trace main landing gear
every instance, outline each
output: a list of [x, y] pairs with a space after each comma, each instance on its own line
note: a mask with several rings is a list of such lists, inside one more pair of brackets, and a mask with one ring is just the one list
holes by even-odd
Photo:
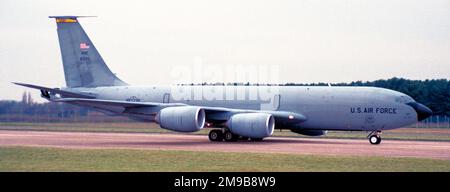
[[215, 130], [211, 130], [208, 135], [210, 141], [216, 142], [223, 141], [230, 142], [234, 142], [240, 140], [248, 140], [250, 139], [252, 141], [261, 141], [264, 139], [260, 138], [250, 138], [237, 135], [233, 133], [227, 129], [222, 130], [220, 129], [213, 129]]
[[222, 141], [223, 139], [223, 134], [221, 130], [212, 130], [210, 131], [208, 136], [210, 141]]
[[374, 145], [377, 145], [381, 143], [381, 139], [382, 141], [380, 134], [381, 136], [381, 131], [372, 131], [367, 137], [369, 138], [369, 142]]
[[232, 133], [231, 131], [227, 130], [226, 130], [215, 129], [210, 131], [208, 136], [210, 141], [219, 142], [217, 141], [222, 141], [233, 142], [238, 140], [239, 138], [239, 136]]

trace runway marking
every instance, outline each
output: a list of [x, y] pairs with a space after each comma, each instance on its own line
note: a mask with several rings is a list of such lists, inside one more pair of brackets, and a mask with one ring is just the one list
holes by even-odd
[[423, 158], [443, 159], [450, 160], [450, 142], [414, 141], [385, 140], [379, 145], [371, 145], [367, 140], [355, 139], [329, 139], [307, 138], [271, 137], [261, 142], [236, 142], [232, 143], [220, 142], [210, 142], [206, 136], [198, 135], [135, 133], [102, 133], [80, 132], [59, 132], [37, 131], [22, 131], [0, 130], [0, 146], [22, 146], [45, 147], [72, 148], [105, 148], [167, 150], [210, 151], [235, 152], [278, 153], [300, 154], [307, 155], [360, 156], [412, 157]]

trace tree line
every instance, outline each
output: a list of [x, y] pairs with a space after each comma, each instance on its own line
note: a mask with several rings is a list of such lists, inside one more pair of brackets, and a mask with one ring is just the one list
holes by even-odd
[[52, 102], [40, 103], [34, 102], [34, 101], [29, 92], [24, 92], [21, 101], [7, 100], [0, 100], [0, 121], [60, 121], [69, 119], [78, 116], [86, 116], [88, 113], [88, 109], [67, 104], [57, 103]]
[[349, 83], [339, 83], [334, 86], [370, 86], [390, 89], [398, 91], [406, 94], [410, 96], [418, 102], [423, 104], [429, 107], [433, 111], [434, 115], [445, 116], [450, 116], [450, 80], [444, 79], [422, 80], [410, 80], [402, 78], [392, 78], [385, 80], [379, 80], [368, 82], [357, 81]]

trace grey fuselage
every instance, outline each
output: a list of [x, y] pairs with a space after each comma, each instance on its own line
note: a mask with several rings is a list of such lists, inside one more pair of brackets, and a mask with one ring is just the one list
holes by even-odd
[[[289, 129], [297, 128], [319, 130], [349, 130], [366, 131], [385, 130], [403, 127], [416, 123], [418, 119], [416, 111], [406, 103], [415, 102], [410, 96], [393, 90], [371, 87], [341, 87], [319, 86], [197, 86], [151, 86], [147, 87], [135, 86], [112, 86], [110, 87], [80, 88], [66, 88], [66, 90], [95, 96], [98, 99], [143, 102], [172, 103], [181, 103], [189, 105], [209, 107], [219, 107], [248, 110], [256, 110], [285, 111], [303, 114], [307, 120]], [[276, 91], [266, 91], [264, 100], [254, 96], [255, 91], [272, 89], [276, 87]], [[180, 97], [179, 91], [184, 92], [184, 96]], [[278, 129], [283, 129], [286, 127], [274, 127]]]

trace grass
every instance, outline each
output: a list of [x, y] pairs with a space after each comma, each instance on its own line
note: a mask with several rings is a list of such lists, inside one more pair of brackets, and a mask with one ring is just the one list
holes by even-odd
[[450, 161], [429, 159], [409, 158], [365, 157], [344, 157], [305, 155], [282, 154], [242, 153], [178, 151], [154, 150], [102, 149], [66, 149], [31, 147], [0, 147], [0, 171], [165, 171], [255, 171], [358, 171], [381, 171], [385, 172], [400, 171], [450, 171]]
[[[80, 122], [72, 123], [26, 123], [22, 122], [16, 123], [4, 122], [0, 122], [0, 130], [23, 130], [46, 131], [65, 131], [88, 132], [128, 132], [151, 133], [174, 133], [174, 132], [160, 128], [157, 124], [152, 123], [132, 122], [128, 122], [122, 123], [118, 122], [110, 123], [84, 123]], [[408, 140], [442, 141], [450, 141], [450, 129], [438, 128], [407, 128], [403, 129], [398, 129], [383, 132], [383, 139]], [[364, 132], [347, 132], [329, 131], [328, 134], [318, 138], [338, 138], [361, 139], [365, 139], [368, 133]], [[282, 131], [276, 130], [273, 136], [300, 137], [309, 137], [293, 133], [287, 130]], [[190, 134], [206, 135], [209, 131], [209, 129], [203, 129], [203, 130]]]

